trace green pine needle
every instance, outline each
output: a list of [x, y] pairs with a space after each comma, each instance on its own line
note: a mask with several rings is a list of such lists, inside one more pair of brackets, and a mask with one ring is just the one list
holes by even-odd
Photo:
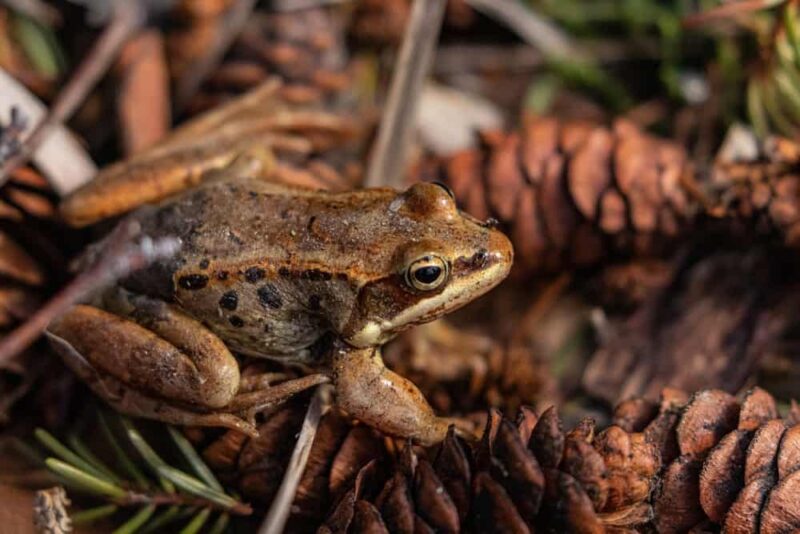
[[110, 516], [116, 513], [119, 509], [119, 505], [109, 504], [80, 511], [71, 515], [72, 522], [76, 525], [88, 524]]
[[155, 511], [156, 507], [153, 503], [144, 507], [121, 526], [114, 530], [113, 534], [132, 534], [136, 532], [148, 521]]
[[145, 489], [150, 488], [150, 483], [142, 471], [138, 468], [130, 457], [125, 451], [114, 434], [106, 417], [102, 411], [98, 412], [100, 426], [105, 437], [108, 443], [111, 447], [122, 470], [128, 474], [136, 483], [138, 487]]
[[121, 499], [128, 495], [126, 491], [120, 487], [112, 483], [92, 475], [74, 466], [54, 458], [48, 458], [45, 463], [52, 471], [61, 476], [67, 481], [78, 488], [100, 495], [109, 497], [113, 499]]
[[35, 436], [39, 442], [54, 454], [66, 462], [92, 475], [97, 478], [104, 479], [108, 478], [104, 473], [72, 451], [44, 429], [36, 429]]
[[226, 513], [221, 513], [208, 532], [208, 534], [223, 534], [225, 531], [230, 521], [230, 516]]
[[222, 492], [223, 488], [211, 470], [201, 458], [189, 441], [180, 431], [171, 426], [167, 428], [171, 437], [197, 476], [204, 481], [207, 485], [216, 490]]
[[180, 534], [197, 534], [207, 521], [211, 512], [209, 508], [205, 508], [196, 515], [180, 532]]
[[156, 452], [150, 446], [128, 418], [123, 418], [122, 423], [131, 442], [145, 461], [157, 475], [171, 482], [177, 487], [190, 494], [204, 498], [222, 507], [230, 509], [238, 505], [238, 501], [220, 491], [214, 489], [205, 484], [200, 480], [166, 464]]

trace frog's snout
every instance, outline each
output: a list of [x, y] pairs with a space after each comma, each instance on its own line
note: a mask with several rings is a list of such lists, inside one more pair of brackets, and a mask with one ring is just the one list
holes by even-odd
[[494, 265], [499, 266], [503, 266], [501, 278], [505, 278], [511, 268], [513, 261], [514, 252], [512, 243], [506, 235], [497, 229], [490, 230], [487, 245], [486, 260], [487, 266]]

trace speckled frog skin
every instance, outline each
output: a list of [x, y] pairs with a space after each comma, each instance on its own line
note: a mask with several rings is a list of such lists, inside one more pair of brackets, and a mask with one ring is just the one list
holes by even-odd
[[55, 344], [70, 365], [100, 394], [121, 411], [176, 423], [222, 425], [253, 433], [247, 416], [258, 403], [246, 403], [243, 396], [258, 397], [259, 387], [241, 379], [237, 362], [230, 350], [249, 356], [270, 358], [301, 365], [323, 374], [334, 383], [337, 402], [352, 415], [390, 434], [431, 442], [442, 439], [451, 421], [436, 416], [414, 385], [383, 367], [378, 348], [405, 328], [434, 319], [469, 302], [498, 284], [509, 273], [513, 252], [508, 238], [490, 226], [458, 211], [450, 192], [436, 184], [415, 184], [403, 193], [383, 188], [334, 193], [278, 185], [254, 178], [237, 177], [214, 180], [155, 206], [147, 206], [132, 214], [149, 237], [176, 236], [182, 242], [178, 254], [131, 275], [93, 304], [77, 306], [49, 328]]

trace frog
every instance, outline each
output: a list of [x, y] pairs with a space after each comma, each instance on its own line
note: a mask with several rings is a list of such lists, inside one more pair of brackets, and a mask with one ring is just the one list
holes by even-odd
[[[415, 183], [402, 190], [387, 188], [327, 188], [319, 183], [290, 184], [280, 181], [286, 161], [300, 162], [304, 154], [319, 155], [351, 142], [352, 122], [348, 116], [290, 105], [282, 100], [279, 80], [268, 80], [256, 88], [185, 123], [152, 148], [102, 169], [93, 180], [63, 199], [59, 209], [64, 222], [75, 227], [115, 225], [116, 229], [88, 248], [81, 261], [91, 266], [132, 227], [146, 240], [170, 239], [176, 250], [89, 296], [50, 323], [45, 335], [68, 367], [111, 407], [122, 413], [177, 425], [227, 428], [257, 437], [256, 415], [310, 388], [332, 389], [335, 404], [348, 415], [389, 435], [429, 444], [441, 441], [452, 428], [464, 437], [474, 437], [474, 428], [462, 419], [438, 416], [415, 384], [384, 366], [380, 348], [404, 330], [438, 319], [488, 292], [509, 274], [513, 261], [513, 246], [492, 220], [481, 221], [460, 210], [450, 189], [436, 183]], [[240, 362], [264, 360], [278, 362], [302, 377], [276, 381], [275, 373], [243, 373]]]
[[[403, 191], [387, 188], [328, 191], [270, 182], [244, 164], [157, 203], [144, 205], [122, 218], [126, 224], [135, 223], [148, 238], [177, 237], [178, 252], [126, 276], [88, 302], [78, 304], [49, 325], [50, 340], [71, 368], [100, 396], [122, 413], [183, 425], [228, 427], [256, 436], [252, 414], [304, 389], [331, 382], [336, 405], [350, 416], [389, 435], [429, 444], [443, 440], [456, 419], [437, 416], [417, 386], [384, 366], [380, 348], [405, 329], [434, 320], [465, 305], [499, 284], [510, 272], [514, 251], [508, 238], [490, 221], [480, 221], [459, 210], [451, 190], [441, 184], [418, 182]], [[236, 355], [277, 361], [311, 371], [304, 378], [274, 386], [252, 376], [242, 377]], [[70, 199], [72, 206], [80, 205], [80, 191]]]

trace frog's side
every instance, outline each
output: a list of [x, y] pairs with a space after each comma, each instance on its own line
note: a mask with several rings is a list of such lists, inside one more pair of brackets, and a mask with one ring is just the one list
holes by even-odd
[[[484, 293], [507, 275], [513, 257], [510, 243], [500, 232], [458, 211], [450, 194], [437, 184], [417, 184], [402, 193], [386, 189], [333, 193], [281, 186], [254, 178], [217, 179], [155, 207], [146, 207], [133, 214], [149, 237], [178, 236], [182, 242], [178, 254], [132, 275], [104, 298], [101, 310], [81, 305], [51, 327], [51, 332], [71, 345], [85, 361], [72, 366], [98, 390], [117, 389], [118, 407], [129, 412], [167, 420], [204, 424], [203, 420], [190, 421], [192, 412], [225, 411], [242, 414], [245, 396], [258, 397], [257, 391], [249, 392], [240, 383], [237, 363], [224, 346], [250, 356], [273, 358], [318, 369], [333, 379], [339, 404], [351, 414], [388, 432], [432, 442], [443, 437], [448, 422], [435, 417], [415, 386], [383, 367], [377, 348], [406, 327], [435, 319]], [[212, 418], [208, 424], [229, 424]]]

